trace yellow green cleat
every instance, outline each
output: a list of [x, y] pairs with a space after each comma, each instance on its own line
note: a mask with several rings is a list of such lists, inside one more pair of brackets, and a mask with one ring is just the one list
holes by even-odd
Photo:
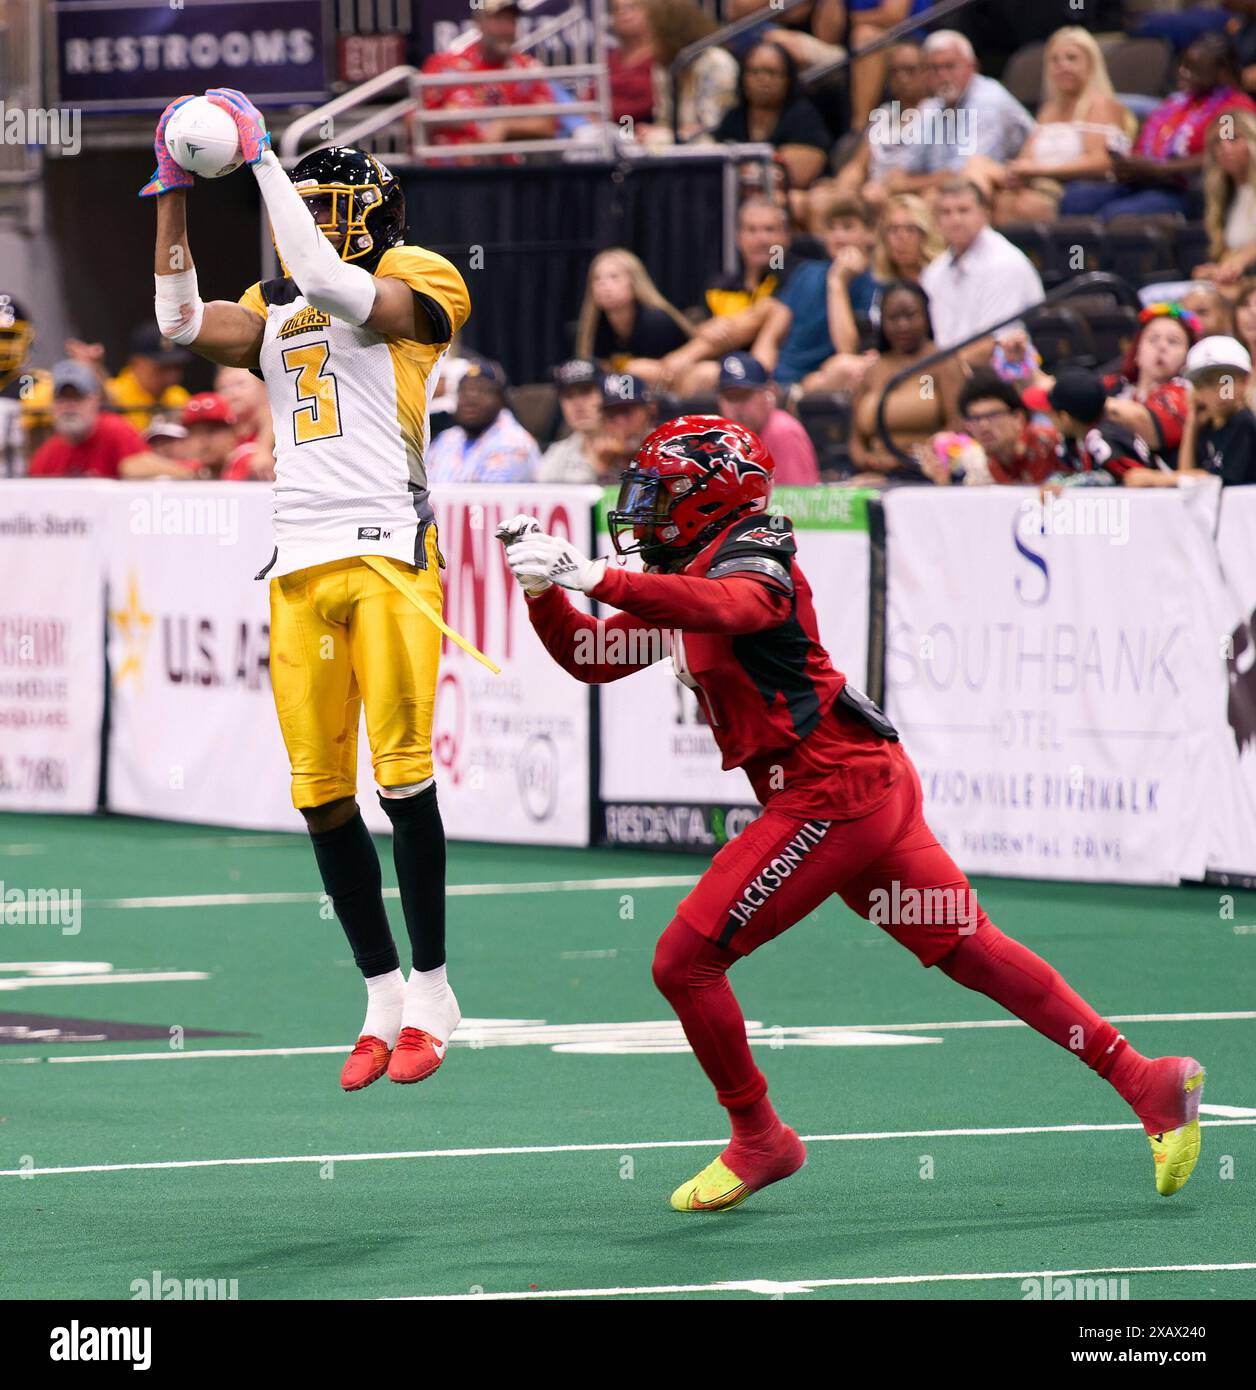
[[670, 1202], [673, 1209], [679, 1211], [713, 1211], [730, 1209], [746, 1199], [753, 1190], [724, 1164], [722, 1158], [716, 1158], [696, 1176], [684, 1183], [673, 1192]]
[[1189, 1179], [1200, 1154], [1201, 1136], [1198, 1114], [1205, 1074], [1204, 1068], [1193, 1059], [1184, 1059], [1182, 1087], [1185, 1098], [1186, 1122], [1175, 1129], [1148, 1136], [1155, 1164], [1156, 1189], [1160, 1195], [1169, 1196], [1181, 1190]]

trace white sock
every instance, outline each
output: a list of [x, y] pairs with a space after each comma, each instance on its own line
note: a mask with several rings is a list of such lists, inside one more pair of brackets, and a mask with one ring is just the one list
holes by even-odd
[[400, 1029], [406, 991], [405, 976], [399, 967], [388, 972], [365, 979], [368, 996], [368, 1003], [366, 1017], [360, 1033], [380, 1038], [390, 1049], [395, 1046]]
[[461, 1019], [456, 997], [448, 984], [446, 966], [443, 965], [425, 973], [413, 968], [405, 985], [404, 1005], [401, 1022], [402, 1027], [412, 1027], [428, 1033], [446, 1045]]

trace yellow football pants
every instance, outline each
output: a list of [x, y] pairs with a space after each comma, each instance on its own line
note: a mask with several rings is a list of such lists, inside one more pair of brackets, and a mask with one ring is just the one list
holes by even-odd
[[[408, 587], [439, 616], [444, 606], [435, 526], [428, 529], [426, 570], [380, 556], [346, 558], [311, 567], [270, 580], [270, 670], [275, 703], [292, 770], [292, 800], [296, 808], [312, 808], [357, 793], [357, 737], [363, 705], [376, 782], [385, 787], [417, 783], [433, 776], [432, 729], [442, 633], [397, 586]], [[394, 583], [378, 571], [387, 569]]]

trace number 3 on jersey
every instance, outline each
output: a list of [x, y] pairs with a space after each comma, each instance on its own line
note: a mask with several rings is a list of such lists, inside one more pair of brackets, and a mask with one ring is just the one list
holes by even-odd
[[323, 373], [330, 353], [326, 341], [284, 349], [282, 356], [285, 372], [298, 374], [295, 385], [297, 401], [306, 403], [298, 406], [293, 413], [294, 440], [297, 445], [340, 436], [341, 432], [336, 378], [333, 373]]

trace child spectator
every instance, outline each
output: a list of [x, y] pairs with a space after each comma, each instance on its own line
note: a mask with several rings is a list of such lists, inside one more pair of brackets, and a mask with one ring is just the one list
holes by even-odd
[[1246, 404], [1252, 364], [1248, 350], [1232, 337], [1214, 336], [1204, 338], [1193, 346], [1187, 358], [1186, 374], [1193, 387], [1193, 412], [1181, 447], [1180, 470], [1198, 470], [1220, 477], [1224, 486], [1256, 483], [1256, 418]]

